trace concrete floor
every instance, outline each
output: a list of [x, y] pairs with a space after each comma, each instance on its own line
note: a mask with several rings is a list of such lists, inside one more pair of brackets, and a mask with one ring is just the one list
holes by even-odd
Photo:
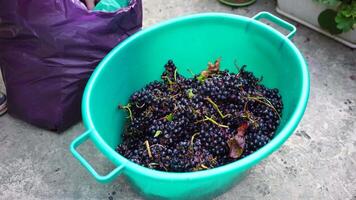
[[[356, 200], [356, 74], [356, 52], [303, 26], [298, 25], [298, 32], [293, 41], [306, 58], [310, 67], [311, 81], [311, 92], [309, 105], [304, 117], [297, 130], [281, 149], [252, 170], [251, 174], [237, 186], [217, 199], [314, 199]], [[140, 199], [122, 177], [111, 184], [103, 185], [96, 182], [79, 164], [71, 155], [68, 150], [69, 143], [85, 130], [81, 123], [60, 135], [38, 129], [7, 115], [0, 118], [0, 199], [107, 199], [111, 196], [115, 199]], [[275, 13], [275, 2], [270, 0], [260, 0], [254, 5], [246, 8], [234, 9], [221, 5], [214, 0], [144, 0], [144, 27], [178, 16], [201, 12], [218, 11], [233, 13], [251, 17], [258, 12], [264, 10]], [[96, 166], [100, 172], [106, 172], [114, 167], [102, 157], [89, 142], [80, 149], [91, 161], [95, 160]], [[0, 89], [4, 89], [0, 82]]]

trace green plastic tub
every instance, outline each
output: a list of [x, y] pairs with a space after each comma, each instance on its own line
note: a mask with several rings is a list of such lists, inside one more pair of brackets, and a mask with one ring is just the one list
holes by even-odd
[[[83, 118], [87, 131], [72, 142], [70, 149], [72, 153], [97, 181], [105, 183], [110, 182], [120, 175], [125, 175], [132, 183], [146, 198], [157, 199], [190, 199], [211, 198], [224, 192], [242, 179], [248, 170], [278, 149], [290, 136], [296, 128], [303, 115], [307, 104], [309, 93], [309, 75], [307, 66], [300, 52], [290, 40], [293, 36], [296, 30], [294, 26], [266, 12], [262, 12], [252, 18], [220, 13], [211, 13], [194, 15], [171, 20], [146, 29], [130, 37], [111, 51], [98, 66], [88, 83], [84, 93], [82, 105]], [[280, 90], [285, 106], [280, 126], [273, 140], [260, 150], [245, 158], [224, 166], [199, 172], [181, 173], [170, 173], [153, 170], [137, 165], [115, 152], [115, 148], [121, 141], [121, 136], [125, 120], [126, 113], [117, 109], [118, 104], [125, 104], [132, 93], [151, 81], [159, 79], [164, 65], [168, 59], [173, 59], [182, 74], [190, 76], [186, 69], [190, 69], [196, 73], [206, 68], [207, 61], [211, 61], [222, 56], [222, 68], [227, 68], [233, 71], [236, 70], [233, 63], [236, 59], [239, 65], [247, 64], [247, 70], [253, 71], [257, 76], [264, 76], [263, 83], [270, 87], [275, 87]], [[100, 152], [116, 165], [115, 169], [106, 175], [101, 175], [76, 151], [77, 147], [87, 140], [92, 140]], [[258, 21], [263, 18], [271, 21], [290, 31], [287, 36]]]

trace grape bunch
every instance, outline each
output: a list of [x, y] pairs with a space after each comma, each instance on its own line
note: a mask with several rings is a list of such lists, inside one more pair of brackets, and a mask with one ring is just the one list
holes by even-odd
[[246, 66], [240, 67], [236, 74], [227, 70], [220, 70], [220, 58], [213, 63], [209, 63], [207, 69], [191, 78], [187, 78], [179, 74], [174, 62], [170, 59], [165, 66], [160, 81], [153, 81], [140, 90], [132, 94], [127, 105], [120, 105], [119, 108], [128, 112], [128, 120], [122, 138], [122, 143], [118, 145], [116, 151], [133, 162], [146, 167], [162, 171], [177, 172], [187, 172], [205, 170], [221, 166], [245, 157], [256, 151], [265, 145], [272, 139], [280, 121], [283, 105], [278, 89], [270, 89], [261, 84], [262, 78], [256, 78], [252, 73], [245, 70]]

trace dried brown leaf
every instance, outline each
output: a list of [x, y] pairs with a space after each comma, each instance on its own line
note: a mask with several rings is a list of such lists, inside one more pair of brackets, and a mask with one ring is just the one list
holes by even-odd
[[242, 154], [244, 150], [245, 142], [245, 134], [248, 127], [248, 123], [244, 122], [246, 123], [244, 123], [238, 127], [236, 135], [228, 140], [228, 146], [230, 150], [229, 155], [232, 158], [236, 158], [234, 159], [241, 157]]

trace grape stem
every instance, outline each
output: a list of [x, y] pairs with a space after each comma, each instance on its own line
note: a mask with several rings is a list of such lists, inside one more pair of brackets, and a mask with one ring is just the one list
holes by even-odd
[[214, 119], [207, 116], [205, 116], [205, 119], [220, 127], [225, 128], [229, 128], [229, 126], [221, 124], [215, 121]]
[[149, 167], [153, 168], [151, 167], [153, 166], [159, 166], [161, 164], [155, 163], [149, 163]]
[[200, 133], [197, 133], [193, 134], [193, 135], [191, 139], [190, 148], [191, 151], [195, 150], [194, 149], [193, 150], [194, 142], [195, 137]]
[[146, 117], [147, 117], [151, 114], [152, 114], [153, 109], [152, 106], [150, 106], [143, 112]]
[[176, 83], [177, 77], [177, 69], [175, 69], [174, 74], [174, 79]]
[[206, 119], [199, 120], [193, 123], [195, 123], [196, 124], [207, 121], [209, 120], [205, 118]]
[[163, 167], [167, 172], [168, 170], [165, 166], [161, 165], [158, 163], [150, 163], [148, 164], [150, 168], [154, 168], [154, 166], [158, 166]]
[[223, 115], [223, 114], [216, 103], [209, 97], [204, 98], [210, 103], [211, 103], [214, 108], [219, 114], [223, 119], [227, 117], [228, 116], [230, 116], [230, 114]]
[[215, 121], [214, 119], [207, 116], [204, 117], [206, 118], [195, 122], [194, 123], [196, 124], [207, 121], [209, 121], [218, 126], [224, 128], [229, 128], [229, 126], [221, 124]]
[[147, 140], [144, 142], [146, 147], [147, 151], [149, 157], [152, 158], [152, 155], [150, 147], [148, 140]]
[[247, 110], [248, 101], [247, 101], [244, 106], [244, 111], [246, 114]]
[[151, 148], [157, 146], [167, 149], [166, 148], [164, 145], [159, 144], [155, 144], [150, 146]]
[[137, 108], [141, 108], [140, 109], [144, 107], [145, 105], [145, 104], [144, 102], [141, 106], [137, 104], [135, 104]]
[[120, 109], [124, 109], [128, 110], [129, 114], [129, 117], [127, 117], [131, 119], [131, 121], [133, 121], [133, 117], [131, 109], [131, 104], [128, 104], [125, 106], [120, 105], [119, 107]]
[[[248, 96], [247, 98], [250, 100], [256, 101], [265, 105], [269, 107], [276, 113], [280, 120], [281, 117], [277, 110], [276, 109], [268, 99], [262, 96], [258, 96], [254, 97]], [[261, 100], [265, 100], [267, 102], [265, 102]]]
[[258, 127], [258, 125], [256, 121], [256, 120], [253, 119], [253, 116], [250, 115], [252, 115], [248, 110], [247, 105], [248, 107], [248, 101], [247, 101], [244, 106], [244, 114], [241, 116], [248, 119], [252, 123], [254, 127]]
[[209, 167], [205, 166], [207, 165], [201, 164], [200, 166], [204, 169], [209, 169]]
[[191, 111], [195, 114], [200, 115], [201, 114], [200, 111], [196, 110], [193, 108], [189, 106], [188, 106]]
[[167, 80], [169, 85], [173, 85], [174, 81], [173, 83], [168, 76], [162, 76], [162, 78]]
[[217, 157], [214, 157], [208, 160], [214, 165], [218, 164], [217, 163]]
[[167, 171], [169, 170], [162, 164], [162, 165], [159, 166], [162, 167]]
[[250, 113], [248, 112], [245, 114], [241, 116], [245, 118], [246, 118], [250, 121], [251, 121], [254, 127], [258, 127], [258, 125], [256, 121], [257, 120], [255, 120], [252, 118]]

